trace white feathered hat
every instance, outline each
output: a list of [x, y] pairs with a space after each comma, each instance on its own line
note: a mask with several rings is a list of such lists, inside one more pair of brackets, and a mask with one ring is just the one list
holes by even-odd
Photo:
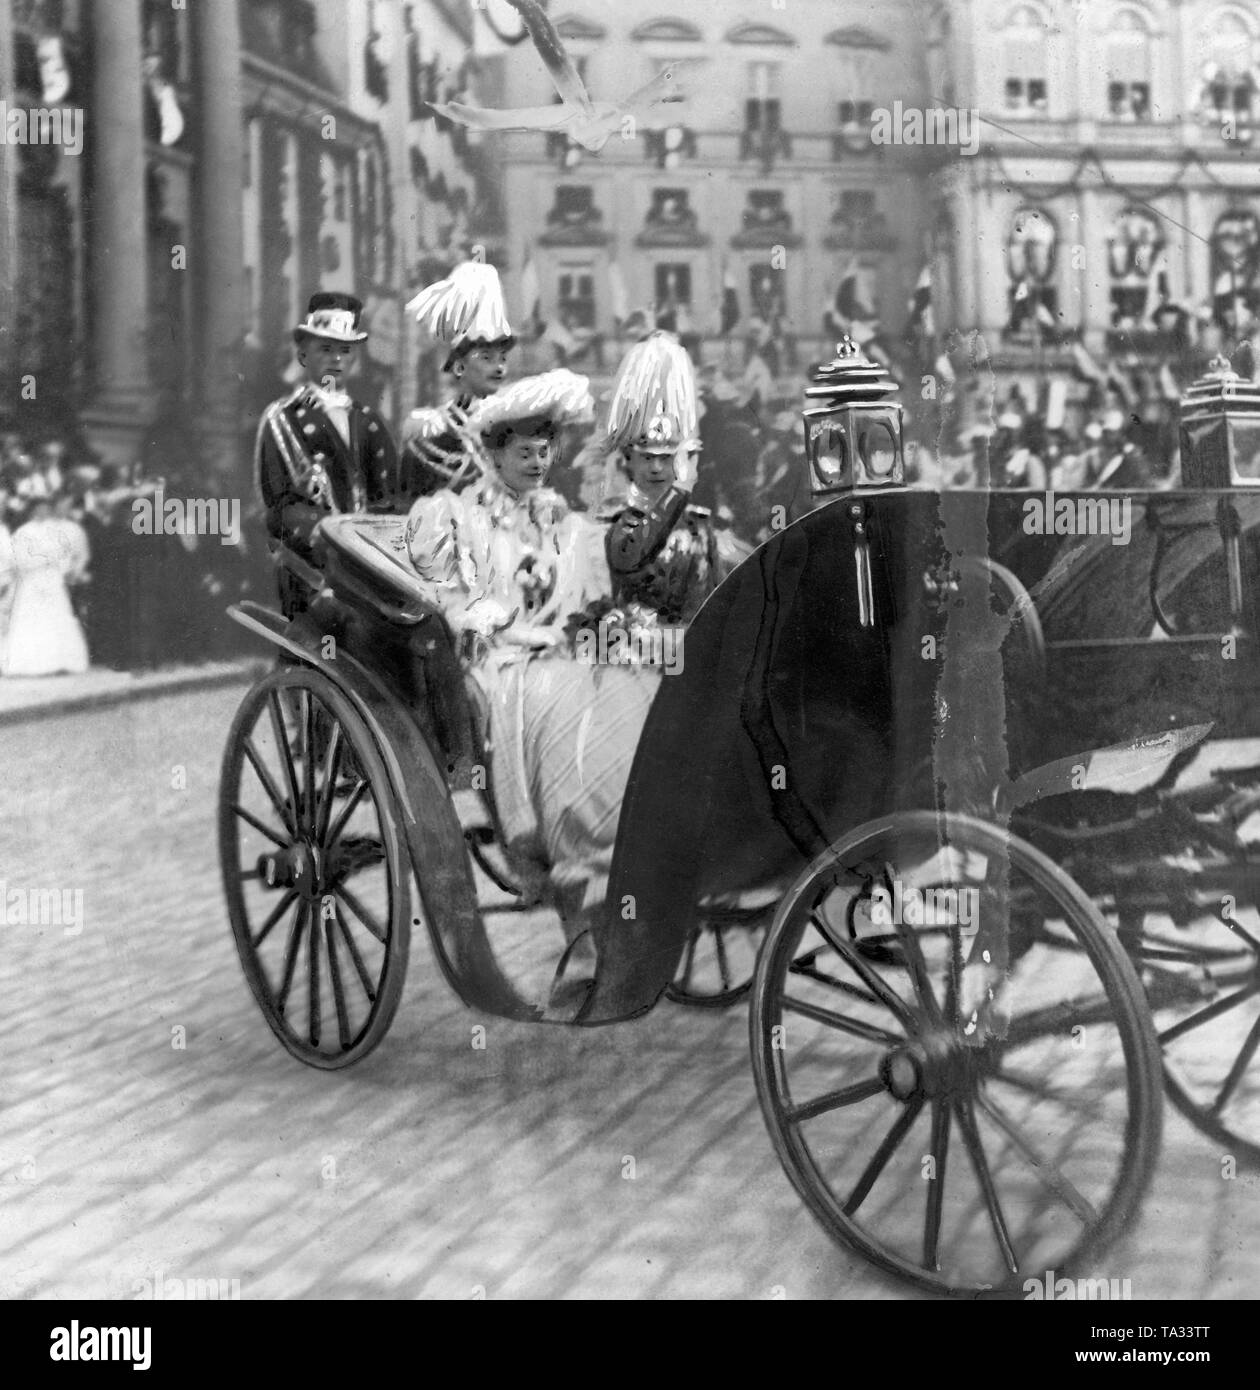
[[623, 359], [609, 405], [605, 435], [608, 450], [637, 448], [650, 453], [672, 454], [697, 438], [698, 422], [696, 379], [691, 358], [674, 335], [658, 330], [630, 348]]
[[561, 368], [520, 380], [475, 403], [469, 414], [468, 425], [471, 430], [482, 434], [515, 421], [540, 417], [548, 418], [558, 425], [583, 423], [593, 418], [594, 406], [588, 378]]
[[453, 348], [472, 342], [495, 343], [514, 337], [508, 318], [500, 279], [495, 267], [480, 261], [467, 261], [456, 266], [448, 277], [421, 290], [407, 305], [407, 311], [415, 313], [417, 322], [433, 337]]

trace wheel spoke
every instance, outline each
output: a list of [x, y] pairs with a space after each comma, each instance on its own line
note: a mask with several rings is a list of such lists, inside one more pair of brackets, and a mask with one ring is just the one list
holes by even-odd
[[1260, 941], [1239, 924], [1231, 915], [1221, 912], [1218, 919], [1232, 932], [1247, 943], [1253, 953], [1260, 955]]
[[[900, 921], [897, 925], [897, 931], [907, 958], [907, 966], [920, 1004], [930, 1023], [940, 1025], [943, 1021], [939, 1002], [933, 989], [922, 949], [914, 928]], [[890, 865], [885, 864], [884, 871], [890, 895], [893, 889], [893, 877]]]
[[282, 762], [293, 811], [293, 823], [295, 827], [299, 824], [298, 813], [299, 802], [296, 776], [290, 744], [284, 723], [284, 716], [278, 691], [271, 690], [268, 700], [268, 708], [275, 738], [282, 755]]
[[956, 1099], [952, 1102], [955, 1116], [983, 1196], [998, 1247], [1007, 1268], [1012, 1274], [1018, 1273], [1018, 1263], [976, 1123], [969, 1097]]
[[306, 828], [313, 829], [315, 824], [316, 802], [314, 789], [315, 777], [315, 733], [314, 729], [316, 706], [312, 693], [304, 688], [301, 693], [301, 732], [303, 755], [303, 817]]
[[820, 920], [817, 913], [812, 913], [811, 919], [816, 927], [833, 948], [887, 1009], [905, 1026], [914, 1026], [916, 1021], [913, 1012], [907, 1004], [884, 980], [872, 966], [861, 957], [859, 953], [847, 943], [834, 937]]
[[851, 984], [816, 968], [812, 964], [812, 960], [819, 952], [809, 952], [811, 963], [807, 965], [800, 961], [794, 962], [789, 968], [790, 974], [816, 981], [843, 992], [854, 998], [878, 1007], [880, 1002], [874, 995]]
[[323, 922], [331, 985], [337, 1018], [339, 1042], [343, 1051], [348, 1049], [351, 1041], [340, 970], [335, 945], [332, 919], [325, 915]]
[[1240, 1081], [1260, 1045], [1260, 1016], [1254, 1023], [1217, 1096], [1210, 1107], [1210, 1113], [1219, 1117]]
[[288, 908], [298, 897], [296, 890], [288, 889], [280, 901], [269, 915], [257, 935], [251, 938], [251, 944], [256, 951]]
[[689, 936], [685, 952], [681, 985], [682, 991], [687, 992], [691, 979], [700, 929], [698, 926]]
[[713, 933], [718, 966], [721, 982], [722, 993], [728, 992], [731, 987], [731, 980], [722, 928], [715, 928]]
[[1083, 1099], [1068, 1096], [1050, 1087], [1043, 1077], [1033, 1077], [1003, 1069], [992, 1074], [990, 1081], [1007, 1084], [1022, 1092], [1098, 1119], [1105, 1115], [1104, 1103], [1096, 1098]]
[[311, 1046], [316, 1048], [320, 1042], [321, 1022], [320, 979], [319, 964], [319, 921], [313, 902], [308, 909], [308, 1033]]
[[298, 950], [308, 906], [305, 902], [298, 902], [287, 940], [281, 991], [277, 999], [277, 1012], [283, 1015], [294, 975]]
[[1004, 1049], [1010, 1050], [1044, 1038], [1050, 1034], [1063, 1031], [1065, 1027], [1115, 1021], [1114, 1009], [1109, 999], [1104, 996], [1082, 1003], [1065, 1000], [1036, 1009], [1012, 1021], [1002, 1041]]
[[907, 1103], [871, 1159], [845, 1204], [844, 1211], [846, 1216], [853, 1216], [861, 1205], [887, 1164], [890, 1158], [922, 1110], [924, 1101], [920, 1096]]
[[375, 1003], [376, 995], [375, 985], [364, 963], [358, 947], [341, 914], [339, 905], [333, 904], [337, 923], [358, 975], [365, 994], [370, 1003]]
[[1259, 987], [1254, 981], [1233, 994], [1221, 999], [1163, 1031], [1157, 1037], [1162, 1046], [1232, 1009], [1256, 993]]
[[333, 726], [324, 763], [323, 778], [315, 820], [317, 841], [322, 844], [328, 828], [336, 786], [341, 764], [342, 725], [337, 721]]
[[291, 836], [296, 837], [297, 833], [293, 809], [284, 799], [272, 776], [262, 760], [251, 739], [248, 735], [243, 742], [243, 750], [274, 807]]
[[932, 1101], [932, 1128], [930, 1152], [934, 1160], [935, 1170], [929, 1182], [924, 1230], [923, 1262], [925, 1269], [939, 1272], [939, 1245], [942, 1220], [947, 1159], [950, 1131], [951, 1115], [949, 1106], [939, 1098]]
[[366, 780], [360, 779], [346, 800], [333, 825], [322, 840], [322, 845], [325, 851], [330, 851], [337, 842], [347, 823], [368, 788]]
[[292, 843], [292, 839], [282, 837], [237, 802], [233, 802], [231, 808], [236, 815], [245, 821], [256, 830], [281, 848], [288, 849]]
[[1058, 1197], [1085, 1226], [1098, 1222], [1098, 1214], [1094, 1207], [1059, 1169], [1055, 1163], [1040, 1156], [1012, 1118], [994, 1098], [977, 1094], [977, 1102], [984, 1112], [999, 1126], [1037, 1174], [1045, 1186]]
[[333, 892], [344, 900], [367, 930], [383, 944], [387, 942], [388, 935], [386, 930], [375, 917], [343, 883], [336, 884]]
[[898, 1036], [878, 1026], [837, 1014], [831, 1011], [804, 1001], [785, 996], [782, 999], [782, 1007], [818, 1022], [870, 1042], [886, 1045], [902, 1041]]
[[823, 1095], [793, 1107], [785, 1113], [786, 1123], [798, 1124], [832, 1110], [859, 1102], [885, 1090], [884, 1084], [877, 1076]]

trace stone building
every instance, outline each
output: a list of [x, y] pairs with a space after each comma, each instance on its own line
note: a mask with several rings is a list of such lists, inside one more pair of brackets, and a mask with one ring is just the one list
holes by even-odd
[[249, 487], [248, 448], [258, 407], [282, 388], [293, 323], [315, 289], [352, 289], [366, 300], [374, 339], [359, 388], [398, 417], [415, 403], [414, 344], [402, 324], [402, 302], [432, 256], [452, 260], [476, 200], [475, 159], [460, 136], [437, 128], [426, 103], [460, 92], [473, 32], [468, 0], [0, 0], [0, 70], [15, 73], [9, 106], [81, 113], [82, 148], [0, 143], [0, 404], [26, 430], [77, 428], [105, 458], [178, 476], [211, 469], [234, 491]]
[[[699, 339], [705, 358], [732, 363], [751, 320], [779, 314], [804, 355], [828, 338], [823, 317], [847, 274], [867, 307], [899, 325], [925, 252], [924, 150], [876, 143], [870, 137], [871, 113], [894, 95], [922, 104], [925, 72], [917, 3], [893, 0], [876, 10], [856, 0], [747, 0], [668, 7], [655, 0], [554, 0], [548, 9], [595, 100], [620, 100], [676, 61], [687, 108], [675, 125], [654, 132], [628, 123], [595, 156], [556, 133], [514, 133], [479, 136], [500, 162], [510, 219], [503, 251], [518, 314], [527, 313], [536, 277], [542, 316], [572, 332], [617, 337], [618, 324], [641, 309], [662, 314]], [[496, 72], [483, 71], [477, 94], [484, 105], [524, 108], [553, 100], [555, 92], [532, 44], [506, 50]], [[733, 334], [723, 334], [724, 310], [740, 314]]]

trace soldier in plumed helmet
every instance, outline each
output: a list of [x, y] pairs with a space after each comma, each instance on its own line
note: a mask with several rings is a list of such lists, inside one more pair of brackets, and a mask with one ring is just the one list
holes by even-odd
[[[362, 303], [349, 294], [322, 292], [311, 296], [306, 317], [294, 329], [296, 352], [306, 378], [294, 391], [272, 403], [264, 412], [257, 435], [255, 460], [270, 536], [309, 560], [319, 524], [327, 517], [342, 512], [391, 511], [396, 495], [398, 464], [395, 446], [385, 423], [375, 410], [352, 399], [344, 384], [360, 346], [369, 336], [361, 327]], [[308, 587], [288, 570], [280, 571], [281, 605], [287, 618], [305, 611], [310, 597]]]
[[444, 490], [459, 492], [480, 477], [475, 448], [465, 433], [470, 414], [478, 404], [494, 394], [506, 380], [508, 359], [515, 342], [507, 317], [500, 279], [494, 267], [479, 261], [468, 261], [456, 266], [448, 277], [425, 288], [407, 306], [424, 332], [449, 348], [444, 368], [454, 387], [454, 396], [444, 406], [415, 409], [404, 424], [401, 494], [408, 502]]

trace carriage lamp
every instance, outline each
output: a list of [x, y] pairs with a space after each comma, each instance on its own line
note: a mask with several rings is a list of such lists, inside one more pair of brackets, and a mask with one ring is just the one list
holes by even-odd
[[831, 362], [814, 368], [805, 391], [804, 423], [806, 454], [811, 495], [817, 498], [859, 487], [881, 487], [904, 484], [903, 408], [895, 399], [898, 386], [884, 367], [867, 359], [847, 334]]
[[1192, 488], [1260, 487], [1260, 385], [1235, 374], [1228, 359], [1219, 355], [1210, 362], [1207, 374], [1191, 385], [1180, 404], [1181, 471], [1183, 486]]

